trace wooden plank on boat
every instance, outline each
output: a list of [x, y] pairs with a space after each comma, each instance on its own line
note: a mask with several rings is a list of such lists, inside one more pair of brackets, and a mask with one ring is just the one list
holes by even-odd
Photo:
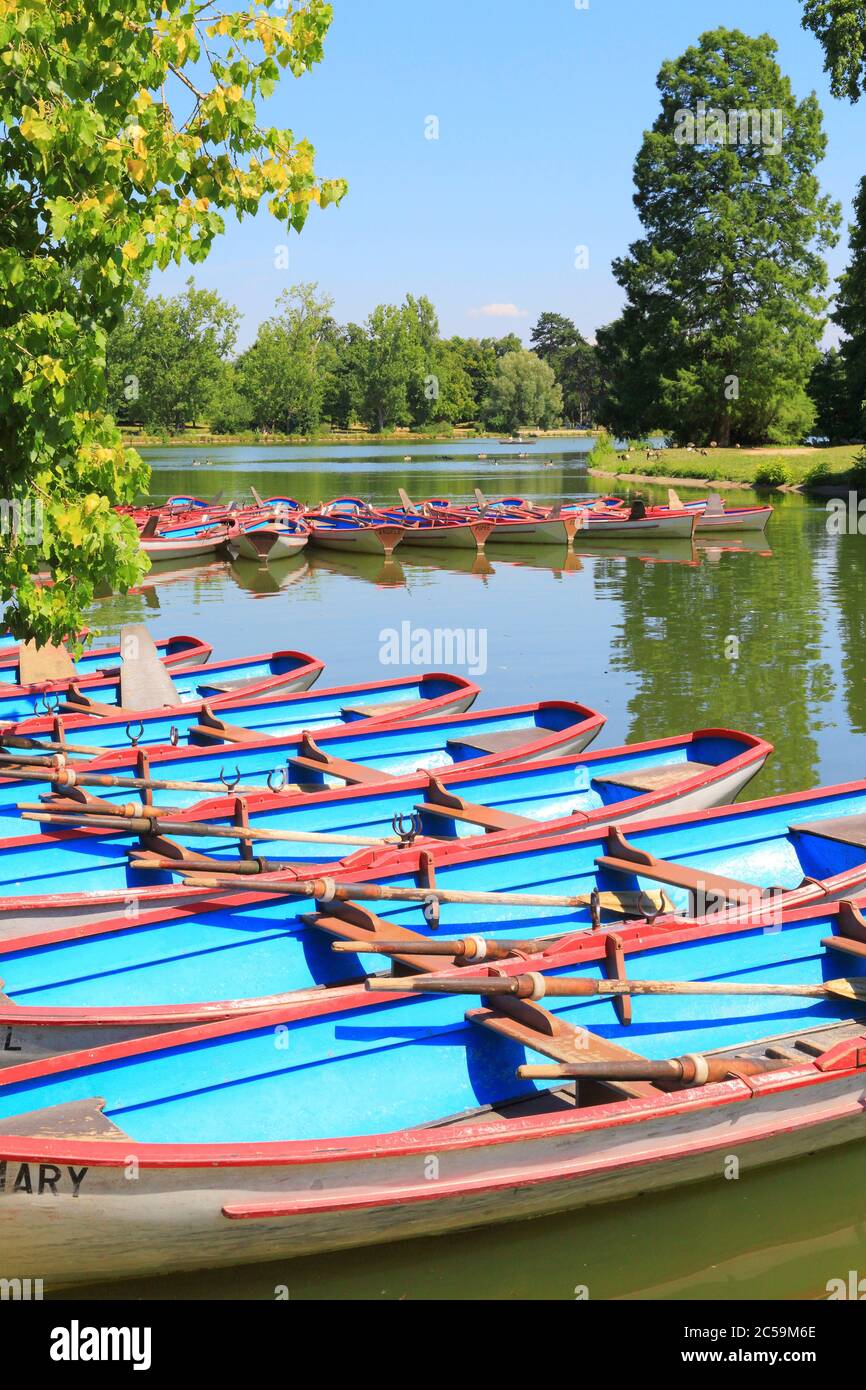
[[10, 1135], [67, 1140], [109, 1140], [129, 1142], [129, 1136], [102, 1112], [106, 1101], [100, 1097], [91, 1097], [23, 1113], [0, 1120], [0, 1135]]
[[[360, 942], [397, 941], [415, 944], [425, 940], [421, 934], [384, 919], [359, 904], [350, 902], [331, 905], [327, 913], [303, 914], [301, 919], [308, 925], [313, 926], [340, 940]], [[388, 952], [389, 958], [394, 962], [413, 971], [433, 971], [442, 969], [444, 959], [440, 956], [404, 955]]]
[[301, 740], [301, 754], [291, 755], [288, 760], [291, 765], [336, 776], [350, 784], [375, 784], [391, 780], [393, 775], [369, 767], [346, 760], [337, 758], [319, 747], [308, 730], [303, 732]]
[[793, 835], [812, 835], [866, 849], [866, 815], [860, 814], [791, 826], [789, 833]]
[[481, 828], [488, 832], [524, 828], [534, 823], [528, 818], [496, 810], [472, 803], [464, 803], [458, 806], [448, 806], [426, 802], [417, 804], [416, 809], [423, 815], [450, 819]]
[[714, 765], [696, 761], [688, 761], [651, 766], [593, 778], [594, 783], [601, 785], [611, 785], [644, 792], [663, 790], [682, 781], [687, 776], [710, 772], [717, 770]]
[[[493, 1031], [556, 1061], [564, 1063], [611, 1061], [645, 1061], [640, 1055], [586, 1030], [577, 1028], [535, 1003], [506, 996], [496, 996], [489, 1007], [471, 1010], [466, 1013], [467, 1020]], [[617, 1089], [631, 1096], [658, 1096], [658, 1090], [653, 1084], [645, 1082], [616, 1082]]]
[[468, 735], [448, 740], [448, 747], [466, 748], [483, 754], [505, 752], [527, 745], [534, 741], [544, 739], [551, 731], [535, 728], [536, 739], [532, 738], [533, 730], [523, 728]]
[[75, 678], [77, 673], [73, 661], [65, 647], [49, 643], [39, 646], [31, 640], [20, 645], [18, 657], [18, 670], [19, 680], [22, 685], [44, 683]]
[[406, 699], [372, 704], [344, 705], [341, 709], [341, 716], [346, 716], [364, 718], [380, 718], [398, 715], [403, 711], [418, 704], [417, 700]]
[[716, 874], [708, 870], [696, 870], [679, 863], [657, 859], [652, 855], [630, 844], [618, 826], [610, 826], [607, 835], [608, 855], [596, 858], [597, 866], [606, 870], [649, 878], [673, 886], [683, 888], [703, 897], [718, 897], [734, 904], [750, 904], [761, 891], [755, 885]]
[[[160, 657], [152, 636], [144, 624], [127, 624], [120, 629], [121, 648], [124, 654], [120, 675], [120, 704], [127, 709], [150, 709], [179, 703], [179, 696], [172, 680]], [[130, 651], [136, 654], [125, 655]]]

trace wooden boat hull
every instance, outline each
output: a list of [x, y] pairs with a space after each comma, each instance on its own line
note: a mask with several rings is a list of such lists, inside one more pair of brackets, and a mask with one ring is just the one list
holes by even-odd
[[[176, 636], [154, 642], [163, 665], [170, 671], [179, 671], [206, 664], [212, 654], [212, 646], [195, 637]], [[77, 684], [89, 679], [94, 681], [118, 671], [123, 655], [123, 648], [119, 645], [89, 647], [75, 662]], [[7, 690], [29, 688], [18, 684], [19, 647], [17, 643], [0, 650], [0, 696]], [[39, 683], [46, 689], [62, 686], [62, 681]]]
[[406, 527], [400, 546], [413, 548], [457, 549], [475, 551], [482, 550], [491, 537], [496, 528], [492, 525], [467, 521], [421, 528]]
[[507, 518], [498, 521], [489, 540], [488, 544], [551, 545], [567, 546], [580, 528], [578, 519], [573, 516], [564, 516], [557, 518], [535, 518], [517, 519]]
[[772, 506], [758, 507], [726, 508], [722, 514], [704, 512], [698, 515], [697, 533], [714, 532], [763, 532], [773, 512]]
[[581, 544], [585, 541], [639, 537], [674, 539], [691, 539], [699, 518], [693, 512], [682, 515], [650, 515], [638, 520], [632, 520], [625, 516], [620, 517], [613, 513], [602, 513], [586, 512], [584, 523], [579, 532], [579, 539]]
[[266, 562], [279, 560], [295, 555], [306, 547], [310, 535], [303, 533], [293, 533], [274, 528], [261, 527], [254, 530], [240, 533], [232, 545], [239, 557]]
[[355, 527], [330, 527], [315, 521], [311, 523], [310, 543], [315, 546], [330, 550], [344, 551], [349, 553], [391, 555], [404, 538], [405, 533], [402, 527], [390, 525], [362, 525]]

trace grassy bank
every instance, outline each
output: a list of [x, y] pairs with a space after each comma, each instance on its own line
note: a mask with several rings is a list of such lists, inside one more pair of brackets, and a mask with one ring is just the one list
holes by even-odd
[[836, 485], [866, 481], [866, 472], [855, 469], [855, 461], [863, 446], [855, 444], [831, 447], [804, 446], [751, 448], [709, 448], [704, 451], [673, 448], [647, 451], [644, 447], [634, 447], [628, 451], [595, 447], [590, 457], [590, 470], [595, 476], [614, 478], [624, 481], [649, 481], [664, 480], [683, 486], [715, 485], [761, 488]]
[[[466, 427], [456, 427], [445, 430], [418, 431], [402, 429], [378, 433], [360, 429], [321, 432], [313, 435], [263, 435], [250, 431], [234, 435], [213, 434], [204, 427], [192, 428], [171, 435], [150, 434], [124, 426], [122, 430], [124, 442], [131, 447], [217, 447], [249, 445], [253, 447], [347, 445], [355, 444], [366, 445], [441, 443], [497, 438], [496, 432], [478, 430]], [[547, 431], [532, 430], [522, 434], [523, 440], [588, 437], [593, 431], [560, 429]]]

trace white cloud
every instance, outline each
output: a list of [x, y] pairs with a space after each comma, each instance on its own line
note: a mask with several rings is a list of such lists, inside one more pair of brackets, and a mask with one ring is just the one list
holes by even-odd
[[507, 318], [524, 318], [529, 316], [529, 311], [521, 309], [513, 303], [492, 303], [479, 308], [473, 308], [469, 310], [470, 317]]

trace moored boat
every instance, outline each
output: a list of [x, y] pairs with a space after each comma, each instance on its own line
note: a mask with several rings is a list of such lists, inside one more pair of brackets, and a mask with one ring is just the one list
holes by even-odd
[[257, 559], [264, 563], [280, 560], [296, 554], [306, 546], [310, 537], [310, 528], [302, 520], [279, 519], [256, 521], [248, 525], [242, 525], [232, 544], [233, 551], [242, 558]]
[[[470, 994], [359, 996], [351, 990], [260, 1013], [10, 1068], [0, 1075], [0, 1158], [6, 1178], [0, 1204], [4, 1278], [28, 1277], [38, 1268], [49, 1290], [77, 1282], [288, 1257], [534, 1216], [663, 1188], [717, 1174], [733, 1148], [745, 1170], [866, 1136], [862, 958], [845, 949], [866, 924], [855, 908], [833, 914], [793, 914], [769, 932], [760, 920], [733, 933], [710, 927], [685, 939], [644, 926], [610, 951], [609, 934], [462, 976]], [[713, 989], [712, 995], [637, 991], [638, 980]], [[634, 991], [625, 998], [593, 996], [599, 984], [627, 985]], [[833, 993], [826, 982], [841, 972], [849, 989]], [[50, 1184], [51, 1200], [33, 1201], [38, 1185]], [[574, 981], [590, 988], [586, 998], [567, 994]], [[130, 1153], [134, 1153], [136, 1182], [129, 1182]]]
[[[0, 1002], [0, 1031], [12, 1029], [9, 1047], [0, 1053], [0, 1066], [108, 1039], [142, 1034], [157, 1024], [164, 1027], [250, 1012], [275, 995], [338, 985], [347, 960], [333, 961], [313, 939], [305, 951], [306, 975], [292, 965], [293, 945], [267, 916], [259, 917], [253, 905], [210, 921], [208, 914], [146, 917], [147, 902], [143, 902], [132, 935], [120, 923], [86, 924], [72, 931], [42, 922], [33, 935], [0, 946], [0, 967], [6, 999]], [[277, 847], [298, 858], [347, 854], [352, 843], [394, 837], [394, 823], [408, 823], [420, 805], [420, 833], [429, 837], [514, 833], [523, 839], [573, 828], [575, 824], [640, 819], [674, 807], [681, 809], [729, 800], [762, 763], [769, 747], [745, 736], [714, 731], [643, 745], [483, 772], [454, 770], [433, 778], [400, 778], [378, 788], [364, 786], [284, 800], [272, 816], [266, 804], [247, 802], [251, 825], [262, 819], [297, 835], [296, 842]], [[159, 813], [160, 804], [195, 803], [194, 794], [155, 790], [148, 811]], [[78, 787], [116, 802], [130, 791], [88, 787], [85, 774]], [[212, 806], [186, 813], [186, 821], [212, 815]], [[223, 823], [231, 823], [232, 802], [228, 802]], [[99, 851], [94, 848], [92, 861], [98, 877]], [[717, 759], [714, 765], [698, 761], [701, 755]]]

